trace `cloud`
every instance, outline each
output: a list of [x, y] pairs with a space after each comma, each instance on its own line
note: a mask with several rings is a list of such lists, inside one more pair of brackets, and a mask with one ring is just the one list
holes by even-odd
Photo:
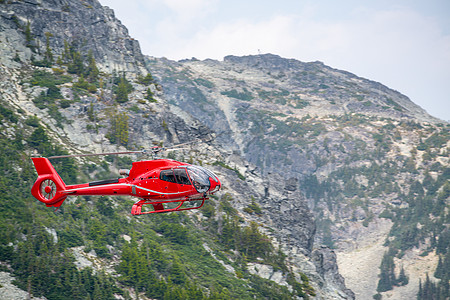
[[[415, 11], [404, 9], [394, 9], [381, 11], [371, 11], [345, 23], [343, 31], [348, 41], [344, 48], [346, 53], [335, 52], [331, 48], [320, 54], [327, 64], [337, 68], [346, 69], [360, 76], [378, 81], [407, 95], [414, 102], [426, 108], [430, 114], [449, 120], [450, 103], [449, 99], [450, 89], [447, 83], [450, 79], [450, 37], [442, 32], [436, 20], [422, 15]], [[448, 116], [444, 116], [446, 110]]]
[[292, 38], [290, 29], [292, 21], [291, 17], [278, 16], [263, 22], [254, 23], [243, 20], [238, 20], [232, 23], [223, 23], [211, 29], [204, 29], [196, 33], [193, 37], [182, 39], [183, 45], [179, 45], [178, 51], [174, 51], [173, 55], [180, 59], [184, 55], [194, 56], [201, 59], [208, 58], [213, 58], [220, 59], [225, 56], [231, 54], [238, 55], [257, 54], [259, 50], [267, 52], [278, 53], [284, 48], [292, 47]]
[[175, 13], [178, 20], [190, 20], [206, 16], [211, 12], [215, 10], [218, 0], [158, 0], [163, 3]]

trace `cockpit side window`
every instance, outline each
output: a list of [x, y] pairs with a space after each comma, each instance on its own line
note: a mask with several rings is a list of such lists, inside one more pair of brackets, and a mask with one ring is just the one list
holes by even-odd
[[174, 170], [162, 170], [159, 177], [161, 180], [169, 182], [176, 183], [175, 177], [173, 171]]
[[178, 168], [173, 170], [173, 173], [178, 184], [188, 185], [192, 184], [191, 183], [186, 172], [186, 169], [184, 168]]

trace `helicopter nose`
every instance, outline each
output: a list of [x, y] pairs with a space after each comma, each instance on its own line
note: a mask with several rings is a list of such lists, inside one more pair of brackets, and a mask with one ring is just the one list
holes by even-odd
[[209, 179], [210, 181], [210, 187], [209, 192], [212, 194], [220, 190], [221, 186], [221, 182], [220, 181], [217, 177], [214, 179], [210, 177]]

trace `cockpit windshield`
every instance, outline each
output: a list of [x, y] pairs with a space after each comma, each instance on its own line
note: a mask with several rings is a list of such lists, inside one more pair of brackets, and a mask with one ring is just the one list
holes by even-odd
[[194, 166], [201, 169], [202, 170], [212, 179], [217, 183], [219, 182], [218, 179], [218, 178], [213, 172], [208, 169], [197, 166]]
[[[213, 173], [201, 167], [197, 166], [188, 166], [186, 169], [193, 184], [198, 193], [204, 193], [208, 191], [210, 187], [210, 180], [209, 182], [210, 174], [208, 173]], [[211, 176], [216, 181], [215, 177]]]

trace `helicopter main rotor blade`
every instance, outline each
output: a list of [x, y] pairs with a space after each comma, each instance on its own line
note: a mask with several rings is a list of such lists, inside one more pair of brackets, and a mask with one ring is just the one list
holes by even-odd
[[80, 157], [93, 156], [112, 155], [131, 154], [141, 153], [145, 153], [147, 151], [143, 150], [141, 151], [131, 151], [119, 152], [101, 153], [83, 154], [66, 155], [54, 156], [48, 157], [48, 159], [49, 159], [68, 158], [69, 157]]
[[175, 151], [184, 150], [188, 150], [191, 148], [170, 148], [168, 149], [164, 149], [164, 151]]
[[170, 149], [173, 148], [174, 148], [190, 144], [197, 142], [198, 141], [190, 141], [188, 142], [183, 143], [179, 144], [178, 144], [171, 146], [170, 145]]
[[194, 143], [197, 141], [191, 141], [189, 142], [183, 143], [171, 146], [170, 148], [160, 147], [155, 147], [151, 149], [147, 150], [133, 151], [115, 152], [103, 153], [81, 154], [66, 155], [52, 156], [47, 158], [50, 159], [57, 159], [61, 158], [78, 157], [99, 156], [112, 155], [133, 154], [144, 154], [148, 152], [155, 154], [162, 151], [173, 151], [184, 150], [188, 150], [190, 149], [185, 147], [183, 148], [176, 148], [178, 147]]

